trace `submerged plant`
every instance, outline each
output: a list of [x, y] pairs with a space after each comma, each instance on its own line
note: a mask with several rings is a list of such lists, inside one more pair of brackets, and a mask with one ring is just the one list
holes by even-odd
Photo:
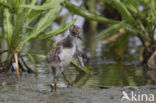
[[[42, 0], [42, 3], [37, 0], [0, 0], [0, 44], [1, 46], [0, 51], [0, 55], [3, 56], [3, 60], [1, 56], [0, 62], [1, 66], [1, 70], [6, 72], [10, 70], [10, 69], [15, 67], [11, 64], [16, 63], [16, 72], [18, 76], [20, 76], [20, 72], [18, 71], [22, 70], [23, 65], [26, 67], [28, 72], [33, 72], [27, 65], [24, 59], [23, 60], [23, 56], [26, 56], [30, 58], [34, 64], [34, 68], [36, 68], [35, 63], [35, 62], [32, 55], [26, 51], [23, 50], [25, 46], [25, 44], [34, 40], [40, 40], [45, 39], [58, 34], [64, 31], [69, 28], [69, 26], [73, 24], [75, 20], [67, 24], [61, 26], [57, 29], [55, 30], [48, 30], [49, 27], [51, 29], [51, 27], [56, 17], [58, 16], [62, 9], [58, 10], [59, 8], [60, 3], [61, 3], [65, 0]], [[7, 55], [3, 55], [5, 51], [6, 53], [7, 51]]]

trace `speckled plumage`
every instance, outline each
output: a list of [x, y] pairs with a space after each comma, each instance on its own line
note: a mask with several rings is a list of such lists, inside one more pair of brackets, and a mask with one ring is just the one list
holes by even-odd
[[64, 74], [64, 70], [63, 67], [67, 66], [71, 62], [73, 58], [77, 61], [79, 66], [82, 68], [83, 66], [83, 62], [80, 52], [79, 52], [77, 47], [75, 43], [75, 41], [78, 37], [79, 39], [80, 32], [80, 28], [78, 26], [74, 25], [73, 25], [69, 28], [70, 34], [59, 42], [57, 43], [56, 47], [53, 48], [48, 54], [46, 58], [47, 63], [48, 63], [52, 70], [54, 77], [54, 88], [56, 91], [56, 76], [61, 73], [62, 73], [65, 79], [65, 80], [69, 82], [65, 76]]

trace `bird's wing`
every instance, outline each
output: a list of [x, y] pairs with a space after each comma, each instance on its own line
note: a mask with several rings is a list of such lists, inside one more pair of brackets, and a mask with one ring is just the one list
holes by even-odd
[[56, 44], [56, 47], [53, 48], [48, 54], [46, 58], [47, 63], [52, 63], [53, 61], [53, 63], [57, 62], [61, 62], [59, 56], [58, 56], [61, 51], [61, 46], [63, 42], [64, 39], [63, 39]]
[[58, 62], [56, 63], [60, 62], [60, 60], [59, 56], [58, 56], [61, 51], [61, 45], [57, 45], [56, 47], [51, 50], [48, 54], [46, 58], [47, 63]]
[[76, 48], [76, 51], [74, 55], [74, 58], [77, 62], [79, 67], [82, 68], [84, 67], [83, 59], [81, 54], [79, 50]]

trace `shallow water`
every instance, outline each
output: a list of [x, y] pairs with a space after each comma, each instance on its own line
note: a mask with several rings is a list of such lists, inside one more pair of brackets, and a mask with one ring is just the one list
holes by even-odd
[[[155, 84], [156, 80], [156, 70], [147, 70], [147, 68], [145, 68], [141, 67], [139, 61], [141, 48], [141, 44], [139, 40], [135, 37], [125, 36], [123, 36], [118, 40], [112, 43], [107, 44], [103, 44], [102, 41], [92, 41], [94, 37], [93, 38], [93, 33], [88, 35], [84, 33], [84, 30], [82, 30], [82, 37], [84, 37], [83, 41], [77, 41], [78, 46], [80, 51], [82, 52], [85, 57], [84, 59], [85, 63], [88, 67], [92, 69], [92, 73], [88, 74], [83, 73], [76, 70], [75, 67], [71, 66], [71, 65], [65, 68], [65, 73], [68, 78], [73, 82], [75, 87], [87, 88], [92, 89], [96, 89], [103, 88], [109, 86], [123, 87], [124, 86], [133, 86], [150, 85]], [[43, 57], [42, 59], [42, 55], [46, 56], [47, 54], [53, 46], [53, 42], [55, 41], [57, 42], [69, 32], [66, 32], [62, 34], [64, 35], [60, 35], [53, 37], [54, 41], [51, 39], [39, 41], [34, 41], [30, 43], [26, 44], [25, 51], [27, 51], [34, 56], [37, 66], [38, 70], [37, 83], [32, 85], [35, 87], [41, 90], [49, 90], [49, 84], [52, 83], [53, 75], [52, 77], [50, 69], [44, 59]], [[63, 88], [67, 86], [64, 82], [63, 77], [61, 74], [58, 78], [58, 87]], [[85, 19], [79, 16], [78, 16], [77, 20], [75, 24], [79, 26], [83, 29], [82, 27]], [[24, 58], [26, 59], [29, 66], [29, 67], [33, 68], [33, 64], [28, 58]], [[10, 83], [9, 82], [9, 81], [2, 80], [0, 83], [1, 85]], [[68, 11], [64, 9], [61, 15], [62, 16], [69, 12]], [[55, 29], [59, 27], [59, 25], [55, 23], [53, 25], [53, 29]], [[71, 16], [69, 16], [67, 20], [67, 22], [71, 22]], [[28, 81], [32, 79], [34, 77], [28, 76], [27, 77]]]
[[[141, 66], [139, 62], [139, 53], [141, 49], [141, 48], [140, 44], [136, 44], [138, 43], [137, 41], [139, 40], [133, 40], [132, 42], [130, 38], [128, 42], [126, 45], [126, 49], [124, 54], [120, 56], [118, 56], [118, 48], [113, 46], [115, 45], [113, 44], [101, 46], [97, 46], [96, 55], [93, 57], [90, 56], [90, 52], [88, 51], [84, 53], [88, 57], [87, 61], [85, 58], [85, 61], [88, 66], [88, 67], [92, 69], [92, 73], [91, 74], [87, 74], [77, 71], [74, 66], [69, 66], [65, 68], [65, 73], [68, 78], [73, 82], [75, 87], [87, 88], [94, 89], [104, 88], [108, 86], [115, 86], [119, 87], [128, 86], [133, 86], [150, 85], [155, 84], [156, 70], [151, 70], [145, 71]], [[38, 72], [39, 72], [38, 77], [39, 83], [37, 83], [37, 87], [41, 90], [49, 90], [49, 84], [52, 83], [53, 75], [52, 77], [50, 69], [44, 59], [36, 56], [34, 56], [37, 64]], [[52, 41], [50, 40], [48, 41], [36, 41], [28, 45], [27, 50], [32, 54], [38, 55], [39, 54], [46, 55], [48, 52], [52, 47]], [[64, 82], [63, 77], [61, 74], [58, 78], [58, 82], [57, 87], [62, 88], [66, 87], [66, 85]], [[29, 62], [29, 66], [33, 67], [30, 61], [31, 60], [26, 60]], [[82, 49], [81, 49], [83, 53], [83, 49], [84, 45], [77, 44], [80, 45]], [[120, 59], [122, 56], [122, 60]], [[101, 45], [100, 42], [99, 45]]]

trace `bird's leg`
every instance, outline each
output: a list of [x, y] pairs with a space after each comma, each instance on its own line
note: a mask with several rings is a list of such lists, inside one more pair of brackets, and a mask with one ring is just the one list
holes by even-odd
[[51, 87], [51, 92], [56, 92], [57, 91], [56, 82], [57, 84], [56, 72], [56, 68], [52, 68], [53, 76], [53, 80], [54, 86], [50, 85]]
[[54, 81], [53, 79], [54, 83], [54, 92], [58, 91], [57, 90], [56, 84], [57, 80], [56, 75], [56, 71], [54, 75]]
[[83, 59], [81, 54], [79, 50], [77, 48], [73, 58], [76, 60], [79, 67], [80, 68], [82, 69], [84, 66]]
[[72, 86], [73, 84], [69, 81], [65, 75], [64, 71], [63, 73], [62, 71], [63, 78], [64, 76], [64, 81], [67, 82], [68, 85]]

